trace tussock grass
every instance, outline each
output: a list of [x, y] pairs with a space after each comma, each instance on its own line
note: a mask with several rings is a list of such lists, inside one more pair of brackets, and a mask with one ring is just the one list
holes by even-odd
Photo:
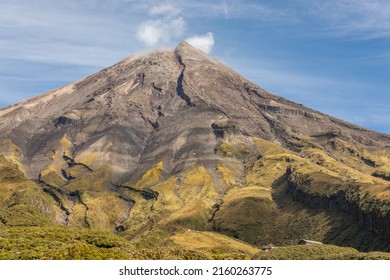
[[176, 234], [170, 238], [175, 244], [179, 245], [184, 248], [188, 249], [199, 250], [210, 252], [233, 253], [238, 253], [250, 255], [257, 253], [260, 249], [251, 245], [236, 239], [231, 238], [225, 235], [213, 232], [187, 230]]
[[146, 172], [142, 177], [135, 185], [138, 188], [142, 188], [142, 189], [150, 187], [158, 182], [162, 177], [161, 171], [163, 167], [163, 163], [161, 162], [159, 162], [159, 163]]

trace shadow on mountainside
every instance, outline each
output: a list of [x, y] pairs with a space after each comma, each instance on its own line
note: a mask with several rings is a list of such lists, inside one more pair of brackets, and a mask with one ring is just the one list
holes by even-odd
[[321, 241], [326, 244], [333, 244], [341, 246], [352, 247], [362, 251], [381, 251], [390, 252], [390, 241], [379, 238], [375, 233], [362, 228], [358, 224], [357, 218], [353, 215], [342, 210], [336, 206], [323, 208], [311, 205], [307, 205], [302, 201], [292, 196], [288, 188], [287, 175], [285, 174], [277, 179], [272, 185], [273, 189], [273, 199], [278, 206], [279, 214], [275, 221], [275, 232], [271, 235], [275, 237], [275, 243], [279, 242], [283, 245], [296, 245], [300, 239], [305, 239]]

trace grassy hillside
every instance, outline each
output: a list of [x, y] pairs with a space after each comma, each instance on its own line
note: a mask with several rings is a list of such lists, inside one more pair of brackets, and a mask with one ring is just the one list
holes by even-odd
[[[351, 248], [347, 248], [330, 245], [323, 245], [291, 246], [274, 248], [267, 252], [222, 235], [208, 232], [184, 232], [171, 237], [175, 244], [167, 246], [156, 246], [152, 248], [142, 248], [119, 236], [106, 231], [65, 227], [2, 227], [0, 233], [0, 260], [49, 260], [53, 259], [60, 260], [64, 259], [69, 260], [140, 259], [175, 259], [179, 260], [192, 259], [206, 260], [211, 259], [343, 259], [383, 259], [390, 260], [390, 254], [378, 252], [363, 253]], [[189, 238], [193, 238], [194, 242], [189, 242]]]
[[[2, 240], [20, 240], [20, 246], [35, 247], [27, 238], [35, 238], [47, 231], [51, 237], [38, 241], [45, 245], [36, 250], [27, 251], [23, 258], [87, 258], [87, 253], [95, 258], [250, 258], [254, 256], [274, 258], [273, 253], [265, 256], [257, 249], [264, 244], [272, 243], [280, 247], [295, 244], [301, 239], [317, 240], [329, 244], [353, 247], [356, 251], [330, 253], [323, 247], [316, 253], [301, 251], [310, 249], [286, 247], [294, 252], [283, 255], [283, 249], [275, 258], [291, 257], [324, 258], [370, 258], [378, 255], [361, 255], [360, 251], [390, 251], [389, 233], [390, 225], [389, 182], [377, 172], [386, 173], [389, 158], [387, 154], [368, 150], [358, 145], [352, 146], [340, 139], [304, 138], [296, 140], [300, 150], [292, 151], [260, 138], [244, 136], [236, 129], [219, 139], [214, 153], [218, 159], [214, 165], [195, 163], [172, 175], [168, 175], [164, 161], [160, 161], [142, 174], [137, 182], [113, 183], [112, 171], [107, 165], [93, 170], [82, 157], [75, 158], [70, 141], [64, 136], [57, 146], [53, 147], [52, 162], [46, 169], [42, 170], [39, 184], [26, 179], [17, 149], [8, 142], [7, 148], [13, 151], [9, 157], [0, 156], [0, 226], [8, 232]], [[102, 236], [97, 230], [104, 230], [109, 242], [116, 240], [109, 250], [88, 242], [84, 234]], [[79, 234], [80, 243], [74, 244], [70, 238], [50, 246], [51, 240], [61, 240], [66, 231], [71, 236]], [[20, 236], [16, 235], [18, 227], [9, 226], [39, 226], [43, 228], [24, 228]], [[14, 258], [12, 246], [18, 246], [10, 241], [9, 254], [3, 252], [5, 258]], [[60, 225], [68, 227], [51, 228]]]
[[260, 249], [236, 239], [230, 238], [224, 235], [213, 232], [192, 231], [188, 231], [181, 232], [174, 235], [170, 238], [173, 242], [175, 244], [187, 249], [206, 251], [215, 252], [228, 253], [232, 253], [232, 252], [245, 255], [252, 255], [258, 252]]
[[345, 247], [341, 247], [333, 245], [299, 245], [295, 246], [277, 247], [267, 251], [262, 251], [254, 255], [253, 255], [252, 259], [259, 260], [263, 259], [266, 260], [364, 260], [362, 259], [371, 260], [390, 260], [390, 253], [375, 252], [367, 253], [362, 253], [353, 248]]
[[[56, 259], [76, 260], [127, 259], [241, 259], [245, 258], [248, 259], [251, 255], [242, 252], [238, 253], [227, 246], [225, 251], [221, 252], [217, 249], [204, 248], [204, 250], [199, 249], [185, 248], [181, 246], [166, 246], [150, 248], [142, 248], [135, 246], [127, 240], [115, 234], [105, 231], [65, 227], [3, 227], [0, 233], [0, 259], [28, 259], [32, 260], [37, 259], [43, 260]], [[226, 237], [221, 236], [220, 238], [228, 242]], [[250, 252], [255, 252], [258, 250], [251, 248]], [[240, 243], [232, 240], [231, 242]]]
[[0, 156], [0, 225], [15, 226], [41, 226], [55, 224], [56, 220], [57, 210], [55, 203], [37, 184], [27, 179], [19, 168], [20, 166], [14, 162], [3, 156]]
[[[238, 160], [246, 168], [242, 175], [241, 184], [237, 184], [230, 189], [223, 198], [214, 220], [214, 229], [257, 245], [272, 243], [280, 245], [296, 244], [302, 238], [318, 240], [335, 244], [354, 247], [363, 250], [377, 250], [390, 251], [389, 232], [390, 221], [389, 182], [370, 175], [374, 168], [365, 164], [368, 158], [378, 160], [378, 165], [389, 160], [386, 154], [379, 156], [375, 153], [371, 154], [362, 148], [346, 161], [345, 148], [336, 147], [332, 154], [313, 140], [300, 141], [301, 152], [293, 152], [260, 138], [252, 138], [252, 143], [235, 136], [229, 136], [223, 140], [216, 153]], [[359, 168], [353, 169], [354, 163]]]

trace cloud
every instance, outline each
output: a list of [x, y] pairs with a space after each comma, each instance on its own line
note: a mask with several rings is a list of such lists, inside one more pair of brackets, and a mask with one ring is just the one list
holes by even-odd
[[[308, 7], [309, 15], [313, 16], [321, 21], [326, 27], [325, 31], [332, 35], [341, 36], [349, 36], [367, 38], [385, 37], [390, 36], [390, 2], [387, 0], [348, 0], [326, 1], [320, 1], [311, 1]], [[307, 4], [306, 1], [301, 3]]]
[[143, 16], [140, 12], [140, 8], [131, 6], [132, 9], [123, 4], [114, 10], [107, 9], [102, 7], [103, 2], [95, 1], [81, 1], [71, 0], [54, 2], [41, 0], [32, 1], [20, 1], [2, 0], [0, 4], [0, 61], [8, 59], [58, 64], [66, 63], [70, 65], [107, 66], [132, 53], [141, 49], [140, 44], [135, 44], [134, 37], [128, 35], [136, 33], [136, 25]]
[[186, 41], [193, 46], [207, 53], [210, 53], [215, 43], [213, 33], [209, 32], [207, 34], [198, 36], [193, 36], [185, 40]]
[[150, 47], [154, 47], [160, 45], [165, 45], [170, 43], [172, 39], [178, 38], [183, 35], [186, 28], [186, 23], [184, 19], [180, 14], [181, 10], [169, 4], [163, 4], [161, 5], [150, 7], [149, 14], [157, 18], [145, 21], [139, 25], [137, 32], [137, 38], [146, 45]]
[[149, 14], [157, 16], [157, 15], [174, 16], [178, 16], [181, 12], [181, 10], [169, 4], [163, 4], [158, 6], [154, 6], [150, 9]]
[[[240, 0], [229, 0], [209, 1], [189, 0], [187, 1], [177, 1], [176, 5], [185, 13], [187, 18], [193, 18], [202, 17], [216, 19], [214, 18], [237, 19], [252, 19], [260, 21], [271, 21], [273, 22], [283, 20], [289, 20], [292, 16], [289, 9], [280, 8], [277, 3], [268, 4], [260, 3], [266, 1]], [[275, 2], [274, 0], [269, 2]]]
[[143, 23], [139, 26], [137, 33], [137, 38], [141, 41], [148, 46], [156, 46], [159, 44], [167, 44], [172, 40], [170, 39], [176, 38], [180, 36], [184, 33], [186, 24], [182, 16], [177, 18], [169, 19], [164, 19], [150, 20]]
[[223, 9], [225, 16], [225, 18], [229, 18], [229, 9], [227, 4], [225, 0], [223, 3]]

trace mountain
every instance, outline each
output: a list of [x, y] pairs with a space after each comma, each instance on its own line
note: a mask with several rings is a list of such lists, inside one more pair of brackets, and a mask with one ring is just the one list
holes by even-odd
[[[390, 251], [390, 136], [365, 129], [300, 105], [267, 92], [201, 51], [182, 41], [174, 51], [160, 51], [138, 56], [132, 56], [104, 70], [66, 86], [0, 110], [0, 227], [8, 228], [12, 226], [87, 228], [112, 232], [143, 248], [158, 246], [175, 246], [194, 249], [242, 241], [253, 247], [271, 243], [281, 246], [295, 244], [302, 238], [364, 250]], [[197, 242], [205, 245], [196, 247]]]

